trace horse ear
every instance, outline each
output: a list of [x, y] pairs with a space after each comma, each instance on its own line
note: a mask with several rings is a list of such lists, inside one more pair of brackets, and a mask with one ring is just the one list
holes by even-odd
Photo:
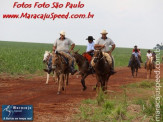
[[75, 50], [75, 53], [78, 53], [80, 49], [79, 48], [76, 52]]

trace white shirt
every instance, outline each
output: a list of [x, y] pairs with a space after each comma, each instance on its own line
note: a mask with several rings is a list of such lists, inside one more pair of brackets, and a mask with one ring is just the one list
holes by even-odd
[[114, 45], [115, 44], [111, 39], [107, 37], [107, 39], [103, 40], [105, 39], [99, 38], [96, 43], [96, 44], [105, 45], [105, 47], [101, 50], [104, 52], [108, 52], [109, 51], [109, 47], [110, 45]]
[[94, 48], [95, 43], [93, 41], [92, 43], [88, 43], [86, 51], [87, 52], [95, 49]]
[[152, 53], [147, 53], [147, 55], [146, 55], [148, 58], [149, 60], [151, 56], [152, 58]]

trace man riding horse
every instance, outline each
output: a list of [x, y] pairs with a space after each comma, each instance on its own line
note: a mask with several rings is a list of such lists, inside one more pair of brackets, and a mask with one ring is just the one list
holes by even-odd
[[[134, 54], [138, 63], [140, 69], [141, 67], [139, 57], [139, 53], [137, 48], [133, 50], [135, 51], [131, 54]], [[131, 57], [128, 65], [129, 68], [131, 65]]]
[[[102, 36], [102, 37], [98, 39], [94, 47], [96, 48], [94, 49], [102, 48], [102, 51], [104, 56], [108, 62], [108, 63], [112, 65], [111, 70], [111, 74], [117, 73], [114, 71], [114, 64], [113, 59], [111, 55], [111, 54], [115, 48], [115, 44], [111, 39], [106, 36], [108, 33], [106, 30], [104, 30], [101, 32]], [[93, 60], [95, 59], [92, 59], [91, 64], [92, 66], [96, 65], [92, 62], [95, 62]], [[109, 46], [111, 45], [112, 46], [111, 50], [109, 50]]]
[[[152, 54], [150, 50], [148, 50], [146, 56], [147, 58], [145, 64], [145, 70], [146, 68], [146, 64], [148, 60], [150, 60], [151, 57], [155, 57], [155, 53]], [[153, 69], [155, 69], [155, 63], [154, 62], [155, 58], [153, 61]]]
[[[95, 44], [93, 40], [96, 40], [92, 37], [94, 36], [87, 36], [89, 37], [85, 40], [88, 40], [88, 44], [86, 50], [87, 51], [83, 53], [83, 55], [88, 61], [90, 63], [94, 54], [94, 46]], [[89, 68], [93, 68], [91, 66], [91, 64]]]
[[[74, 49], [75, 45], [75, 43], [71, 40], [69, 38], [65, 37], [65, 33], [66, 32], [62, 31], [60, 33], [60, 38], [59, 38], [54, 42], [53, 49], [53, 53], [60, 53], [61, 55], [65, 57], [65, 61], [67, 61], [67, 63], [68, 63], [70, 67], [70, 71], [72, 75], [76, 73], [78, 71], [74, 69], [74, 59], [70, 54], [70, 52]], [[54, 68], [53, 64], [52, 67], [53, 68]], [[48, 70], [50, 70], [49, 68]]]
[[87, 46], [86, 53], [90, 54], [93, 58], [94, 50], [94, 46], [95, 44], [93, 40], [96, 40], [92, 37], [94, 36], [87, 36], [89, 37], [85, 40], [88, 40], [88, 45]]
[[137, 45], [135, 45], [133, 51], [132, 49], [132, 53], [136, 52], [134, 51], [137, 50], [139, 55], [138, 56], [139, 59], [141, 63], [143, 63], [141, 57], [141, 53], [140, 49], [137, 48]]

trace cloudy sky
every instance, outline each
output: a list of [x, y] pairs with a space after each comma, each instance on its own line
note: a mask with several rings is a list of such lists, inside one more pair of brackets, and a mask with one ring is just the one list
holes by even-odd
[[[81, 3], [85, 4], [85, 7], [81, 9], [81, 8], [72, 9], [68, 8], [57, 9], [47, 8], [32, 8], [28, 9], [22, 8], [13, 8], [14, 0], [0, 0], [0, 40], [7, 41], [35, 42], [42, 43], [53, 43], [55, 39], [59, 37], [59, 32], [62, 30], [66, 31], [66, 36], [72, 39], [76, 44], [81, 45], [87, 45], [86, 37], [90, 35], [94, 36], [95, 39], [97, 39], [101, 36], [100, 33], [104, 28], [109, 32], [108, 36], [116, 43], [117, 47], [132, 47], [136, 44], [141, 48], [152, 48], [158, 43], [163, 43], [163, 6], [163, 0], [81, 0]], [[65, 13], [69, 12], [72, 14], [76, 14], [81, 13], [86, 14], [90, 12], [95, 15], [93, 19], [67, 19], [69, 20], [61, 19], [52, 20], [28, 19], [3, 19], [3, 14], [21, 14], [22, 12], [35, 13], [52, 13], [50, 12], [59, 13]], [[17, 0], [17, 2], [22, 3], [22, 2], [34, 4], [36, 1], [41, 3], [45, 2], [50, 4], [57, 1], [60, 3], [66, 4], [67, 0]], [[69, 2], [74, 3], [78, 3], [80, 0], [69, 0]]]

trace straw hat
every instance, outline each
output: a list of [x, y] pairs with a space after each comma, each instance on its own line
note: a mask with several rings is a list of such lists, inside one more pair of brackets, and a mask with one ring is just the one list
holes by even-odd
[[101, 34], [107, 34], [109, 33], [105, 30], [102, 30]]
[[65, 32], [63, 31], [61, 31], [60, 34], [64, 36], [65, 36]]

